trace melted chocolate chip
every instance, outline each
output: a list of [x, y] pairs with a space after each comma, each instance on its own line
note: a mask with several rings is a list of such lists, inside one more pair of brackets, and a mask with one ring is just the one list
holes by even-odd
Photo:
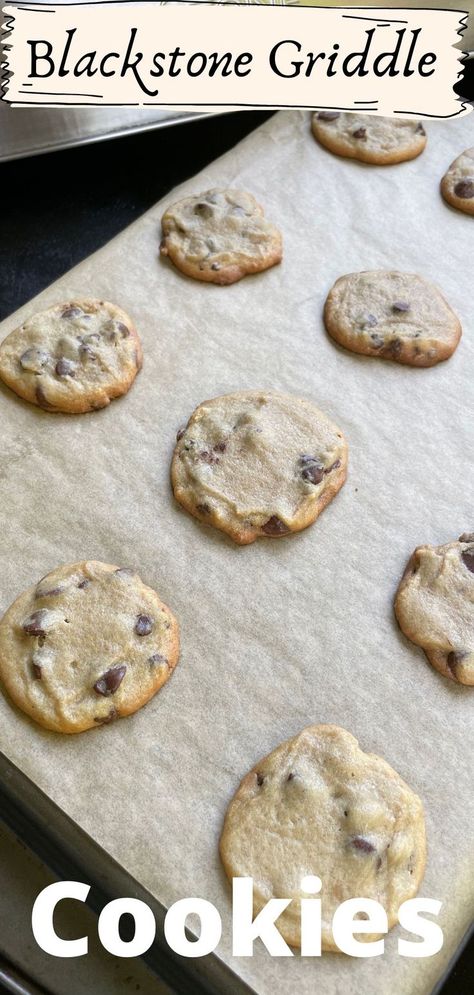
[[257, 772], [256, 777], [257, 784], [260, 788], [263, 784], [265, 779], [263, 774]]
[[396, 313], [405, 313], [411, 310], [411, 306], [409, 302], [404, 301], [400, 301], [402, 300], [393, 302], [392, 307], [392, 311]]
[[365, 127], [359, 127], [361, 128], [356, 129], [352, 134], [355, 139], [360, 140], [366, 140], [367, 138], [367, 132]]
[[422, 123], [421, 122], [417, 125], [415, 133], [423, 136], [427, 135], [424, 127]]
[[22, 628], [25, 633], [37, 637], [45, 636], [45, 630], [44, 626], [48, 613], [46, 609], [40, 609], [37, 611], [32, 613], [23, 623]]
[[327, 122], [331, 122], [335, 120], [340, 117], [340, 112], [320, 111], [318, 114], [318, 119]]
[[218, 443], [213, 447], [214, 452], [218, 452], [222, 453], [226, 451], [226, 443], [222, 441]]
[[340, 467], [341, 463], [341, 459], [337, 459], [333, 464], [324, 470], [324, 474], [327, 475], [330, 473], [334, 470]]
[[67, 319], [74, 319], [80, 316], [84, 313], [80, 307], [74, 306], [68, 306], [61, 312], [61, 317]]
[[115, 708], [111, 708], [107, 716], [103, 717], [100, 716], [94, 717], [94, 722], [101, 725], [109, 724], [118, 718], [118, 713]]
[[22, 369], [32, 372], [36, 372], [42, 369], [47, 363], [49, 359], [48, 351], [34, 347], [31, 347], [22, 354], [19, 361]]
[[69, 376], [70, 377], [74, 377], [76, 368], [74, 363], [62, 356], [57, 362], [55, 367], [55, 371], [58, 376], [63, 377]]
[[209, 514], [211, 509], [209, 505], [205, 503], [198, 503], [196, 506], [196, 510], [201, 514]]
[[463, 550], [461, 553], [461, 558], [464, 564], [471, 573], [474, 573], [474, 547], [467, 550]]
[[217, 271], [221, 268], [219, 263], [215, 262], [211, 264], [211, 268], [213, 271]]
[[213, 216], [213, 209], [209, 203], [204, 202], [200, 202], [195, 205], [194, 209], [194, 213], [204, 218], [209, 218]]
[[84, 589], [90, 584], [90, 580], [86, 578], [82, 579], [76, 586], [80, 589]]
[[144, 614], [140, 614], [137, 618], [135, 625], [135, 631], [138, 636], [145, 636], [151, 633], [153, 626], [153, 621], [151, 617]]
[[295, 773], [291, 772], [290, 772], [287, 777], [287, 782], [288, 782], [292, 781], [295, 777], [296, 776]]
[[63, 588], [59, 586], [52, 588], [42, 588], [38, 586], [35, 592], [35, 599], [44, 598], [58, 595], [62, 593]]
[[375, 848], [372, 843], [364, 837], [360, 836], [356, 836], [351, 839], [350, 844], [353, 848], [357, 850], [367, 854], [375, 852]]
[[462, 199], [469, 199], [474, 198], [474, 180], [468, 179], [463, 179], [456, 184], [454, 188], [454, 194], [458, 197]]
[[269, 536], [280, 536], [286, 534], [290, 531], [283, 521], [276, 516], [271, 516], [262, 527], [262, 531]]
[[55, 410], [54, 406], [49, 403], [42, 387], [40, 384], [37, 384], [35, 394], [37, 404], [45, 410], [49, 411], [53, 411]]
[[39, 680], [42, 679], [42, 669], [40, 665], [34, 662], [32, 664], [32, 669], [34, 678]]
[[130, 336], [130, 331], [128, 327], [122, 322], [121, 321], [117, 321], [116, 323], [116, 327], [122, 338], [126, 338]]
[[126, 665], [119, 665], [108, 670], [96, 681], [93, 687], [97, 694], [104, 696], [109, 696], [117, 691], [124, 678], [127, 669]]
[[324, 467], [320, 460], [314, 457], [307, 455], [302, 455], [300, 458], [300, 464], [302, 464], [301, 475], [302, 479], [316, 485], [322, 481], [324, 474]]
[[154, 654], [148, 658], [148, 663], [152, 666], [168, 665], [167, 659], [163, 655], [156, 653], [158, 654]]

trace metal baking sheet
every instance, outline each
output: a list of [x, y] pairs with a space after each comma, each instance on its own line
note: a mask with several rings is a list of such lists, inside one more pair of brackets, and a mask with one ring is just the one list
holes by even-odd
[[179, 124], [205, 115], [184, 112], [180, 113], [146, 109], [106, 108], [73, 108], [64, 110], [57, 108], [12, 108], [0, 101], [0, 162], [87, 144], [148, 130]]
[[[467, 414], [474, 403], [472, 369], [471, 275], [465, 263], [472, 237], [470, 218], [449, 208], [439, 196], [439, 179], [451, 160], [472, 141], [472, 117], [429, 125], [428, 149], [415, 161], [379, 170], [332, 156], [313, 141], [307, 114], [295, 111], [276, 115], [234, 149], [170, 195], [120, 235], [1, 325], [4, 336], [34, 309], [88, 290], [119, 301], [135, 318], [144, 343], [145, 367], [128, 395], [102, 412], [74, 418], [42, 412], [0, 389], [4, 453], [0, 489], [4, 521], [0, 568], [0, 608], [57, 563], [88, 557], [135, 566], [178, 615], [182, 637], [181, 660], [168, 686], [134, 717], [78, 737], [62, 737], [40, 730], [0, 695], [0, 745], [8, 758], [164, 907], [184, 896], [198, 895], [214, 902], [223, 917], [224, 934], [216, 955], [262, 995], [279, 990], [312, 995], [316, 984], [327, 994], [426, 995], [442, 975], [467, 926], [472, 898], [469, 864], [472, 851], [472, 775], [466, 764], [472, 733], [470, 689], [450, 686], [400, 634], [393, 619], [393, 593], [410, 552], [419, 541], [441, 542], [472, 528], [472, 426]], [[308, 723], [337, 722], [356, 734], [364, 748], [384, 756], [423, 798], [427, 817], [429, 856], [422, 894], [443, 901], [444, 949], [435, 958], [411, 962], [396, 955], [397, 930], [388, 937], [386, 956], [373, 962], [326, 955], [317, 963], [297, 957], [276, 961], [257, 948], [252, 959], [231, 958], [229, 889], [218, 860], [217, 845], [226, 806], [242, 776], [260, 757]], [[313, 398], [348, 435], [351, 471], [346, 486], [317, 523], [301, 535], [242, 548], [190, 518], [173, 501], [169, 486], [169, 464], [176, 432], [200, 400], [226, 391], [263, 385]], [[453, 359], [430, 370], [414, 370], [353, 355], [337, 348], [324, 333], [320, 316], [328, 288], [341, 273], [376, 267], [417, 269], [438, 283], [463, 321], [465, 334]], [[217, 185], [249, 188], [284, 232], [283, 265], [220, 289], [185, 278], [158, 256], [161, 213], [171, 198]]]

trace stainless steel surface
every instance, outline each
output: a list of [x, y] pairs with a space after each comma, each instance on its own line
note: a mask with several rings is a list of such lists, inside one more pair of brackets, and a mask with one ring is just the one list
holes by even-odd
[[205, 114], [181, 113], [140, 108], [66, 108], [13, 108], [0, 101], [0, 162], [91, 143], [138, 132], [180, 124]]

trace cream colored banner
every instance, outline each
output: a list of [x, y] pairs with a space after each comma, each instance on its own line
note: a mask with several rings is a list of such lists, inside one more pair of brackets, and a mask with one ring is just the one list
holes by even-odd
[[5, 6], [5, 57], [2, 72], [4, 99], [15, 105], [117, 105], [209, 110], [256, 107], [289, 107], [358, 110], [391, 115], [445, 118], [469, 112], [452, 89], [461, 71], [459, 50], [454, 49], [467, 16], [464, 11], [396, 8], [270, 6], [199, 3], [107, 3], [64, 4], [26, 3]]

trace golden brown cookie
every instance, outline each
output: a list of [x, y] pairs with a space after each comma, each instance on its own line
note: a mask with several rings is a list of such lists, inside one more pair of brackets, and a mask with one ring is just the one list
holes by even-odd
[[441, 181], [441, 191], [445, 200], [452, 206], [467, 214], [474, 215], [474, 147], [466, 150], [458, 157], [452, 163]]
[[393, 360], [399, 363], [420, 367], [429, 367], [450, 357], [458, 345], [462, 332], [459, 320], [436, 287], [416, 274], [387, 271], [364, 271], [343, 276], [336, 281], [327, 298], [324, 311], [324, 322], [329, 335], [342, 346], [356, 353]]
[[170, 610], [162, 603], [157, 593], [143, 583], [134, 571], [95, 561], [85, 561], [58, 567], [15, 600], [0, 622], [0, 677], [8, 693], [19, 708], [45, 728], [64, 733], [78, 733], [133, 713], [143, 706], [169, 678], [178, 660], [179, 644], [178, 625]]
[[320, 111], [312, 115], [312, 132], [318, 142], [337, 155], [376, 165], [390, 165], [415, 158], [424, 150], [427, 139], [424, 127], [421, 121], [382, 117], [378, 115], [361, 114], [357, 112], [342, 112]]
[[458, 540], [439, 546], [424, 545], [416, 548], [407, 566], [399, 586], [395, 601], [395, 613], [401, 629], [411, 641], [422, 647], [430, 663], [444, 676], [463, 685], [474, 685], [474, 534], [464, 533]]
[[172, 462], [171, 475], [175, 497], [195, 517], [225, 532], [239, 544], [251, 544], [258, 536], [279, 537], [304, 529], [314, 521], [343, 485], [347, 468], [347, 446], [341, 431], [309, 401], [270, 391], [242, 391], [204, 402], [196, 409], [185, 428], [179, 432]]
[[[426, 850], [423, 807], [419, 798], [390, 766], [377, 755], [364, 753], [353, 735], [334, 725], [315, 725], [304, 729], [298, 736], [282, 744], [253, 768], [242, 781], [227, 810], [220, 845], [220, 853], [227, 877], [253, 877], [255, 916], [271, 898], [293, 899], [277, 920], [277, 928], [290, 945], [300, 947], [300, 919], [301, 879], [313, 874], [322, 880], [322, 950], [336, 950], [331, 928], [334, 911], [343, 901], [353, 898], [369, 898], [380, 902], [387, 915], [389, 928], [397, 922], [400, 904], [416, 895], [423, 876]], [[371, 940], [373, 936], [365, 933], [360, 939]]]
[[198, 280], [224, 285], [234, 283], [246, 275], [263, 271], [280, 262], [282, 257], [282, 237], [277, 228], [265, 219], [263, 209], [250, 193], [229, 189], [212, 189], [197, 196], [187, 197], [169, 207], [162, 218], [163, 237], [160, 248], [161, 254], [169, 257], [180, 271]]
[[27, 321], [7, 336], [0, 346], [0, 378], [21, 397], [49, 411], [69, 413], [82, 413], [105, 407], [115, 398], [128, 391], [142, 365], [142, 351], [139, 337], [129, 316], [121, 309], [110, 302], [91, 299], [76, 298], [32, 315]]

